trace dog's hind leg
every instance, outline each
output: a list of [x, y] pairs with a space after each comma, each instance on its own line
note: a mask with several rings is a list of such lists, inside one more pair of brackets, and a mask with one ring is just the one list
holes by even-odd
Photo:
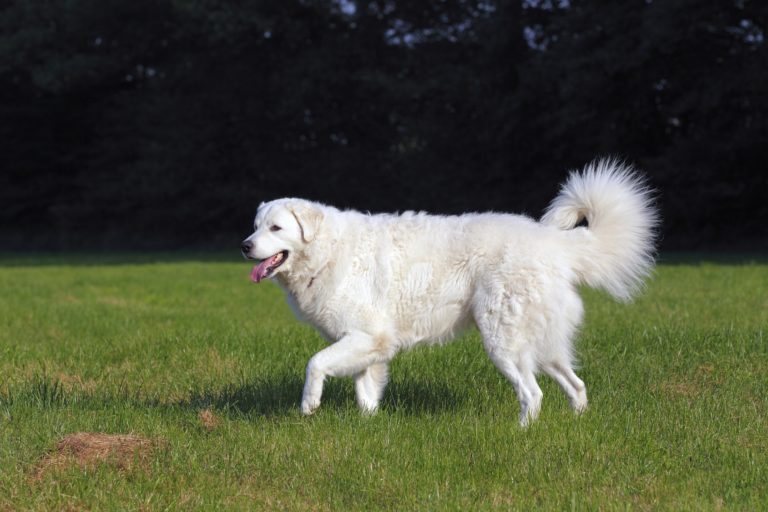
[[585, 384], [575, 373], [566, 362], [552, 362], [543, 366], [543, 371], [556, 381], [568, 398], [571, 406], [574, 411], [579, 414], [585, 411], [588, 403]]
[[531, 346], [523, 337], [523, 332], [514, 325], [518, 322], [510, 322], [508, 317], [503, 324], [492, 314], [476, 315], [476, 322], [483, 337], [484, 346], [489, 357], [495, 365], [513, 386], [516, 392], [520, 405], [520, 424], [525, 427], [538, 417], [541, 405], [543, 394], [535, 378], [536, 365], [531, 350]]
[[365, 370], [355, 376], [355, 386], [357, 402], [360, 408], [363, 412], [371, 414], [376, 412], [388, 381], [389, 377], [389, 371], [387, 363], [379, 363], [370, 366]]
[[301, 410], [304, 415], [312, 414], [320, 404], [324, 381], [327, 376], [339, 377], [357, 375], [365, 371], [372, 365], [388, 361], [389, 358], [387, 354], [382, 353], [382, 345], [378, 339], [366, 333], [354, 331], [346, 334], [343, 338], [317, 353], [310, 360], [307, 366], [305, 384], [302, 399]]
[[521, 426], [526, 427], [539, 416], [543, 394], [536, 380], [533, 368], [525, 361], [526, 357], [503, 350], [496, 349], [487, 351], [489, 356], [496, 366], [512, 385], [516, 392], [520, 405], [520, 415], [519, 419]]
[[581, 299], [571, 287], [567, 287], [558, 293], [559, 300], [556, 312], [552, 314], [548, 329], [539, 358], [542, 362], [542, 370], [556, 381], [567, 397], [573, 410], [579, 414], [587, 409], [587, 397], [585, 383], [573, 372], [573, 342], [577, 329], [583, 318], [583, 307]]
[[537, 419], [540, 412], [543, 395], [543, 393], [536, 380], [535, 365], [531, 357], [531, 361], [525, 361], [522, 367], [523, 371], [522, 375], [531, 394], [531, 404], [525, 418], [521, 418], [521, 425], [526, 426], [531, 422]]
[[473, 313], [476, 324], [482, 335], [485, 350], [494, 364], [514, 387], [520, 404], [520, 423], [523, 427], [527, 426], [539, 416], [543, 394], [536, 380], [537, 364], [535, 348], [535, 341], [543, 335], [545, 323], [541, 308], [534, 304], [525, 296], [517, 296], [508, 289], [498, 288], [494, 283], [486, 288], [480, 288], [474, 302], [475, 306]]

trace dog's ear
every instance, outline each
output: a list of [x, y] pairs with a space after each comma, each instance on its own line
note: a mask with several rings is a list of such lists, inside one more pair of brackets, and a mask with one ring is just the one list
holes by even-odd
[[323, 213], [321, 209], [308, 202], [294, 202], [287, 206], [296, 219], [300, 227], [303, 240], [308, 243], [313, 241], [323, 219]]

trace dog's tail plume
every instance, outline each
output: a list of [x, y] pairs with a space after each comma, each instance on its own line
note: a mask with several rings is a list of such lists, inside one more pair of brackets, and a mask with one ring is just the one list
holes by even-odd
[[[571, 248], [577, 256], [574, 262], [574, 268], [581, 280], [590, 286], [604, 289], [618, 300], [628, 301], [642, 288], [644, 279], [651, 273], [654, 263], [656, 228], [659, 222], [658, 214], [653, 204], [652, 192], [630, 166], [613, 159], [603, 159], [588, 164], [581, 173], [572, 172], [558, 195], [552, 202], [540, 222], [571, 232], [575, 246]], [[587, 223], [587, 229], [572, 229], [583, 220]]]

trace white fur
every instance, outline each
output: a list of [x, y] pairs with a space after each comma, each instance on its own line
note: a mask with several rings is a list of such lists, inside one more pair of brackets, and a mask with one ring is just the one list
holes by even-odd
[[[473, 322], [480, 330], [488, 356], [515, 388], [521, 407], [520, 420], [523, 426], [537, 417], [543, 395], [534, 375], [543, 371], [559, 384], [577, 413], [587, 408], [586, 385], [574, 374], [572, 341], [584, 314], [576, 286], [581, 283], [604, 289], [619, 300], [629, 300], [653, 267], [653, 231], [657, 221], [648, 190], [628, 167], [607, 159], [588, 165], [582, 173], [572, 173], [540, 222], [521, 215], [491, 213], [439, 216], [408, 212], [401, 215], [370, 215], [288, 197], [260, 205], [247, 257], [261, 260], [285, 249], [291, 253], [271, 277], [283, 288], [296, 315], [317, 328], [331, 344], [308, 361], [301, 410], [309, 415], [319, 406], [325, 377], [354, 376], [357, 401], [363, 411], [376, 412], [388, 379], [388, 364], [398, 352], [420, 343], [446, 342]], [[573, 227], [584, 217], [589, 227]]]

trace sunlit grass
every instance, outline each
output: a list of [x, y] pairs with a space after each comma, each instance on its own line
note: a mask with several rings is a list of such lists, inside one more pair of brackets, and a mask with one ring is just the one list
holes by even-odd
[[[590, 408], [583, 417], [574, 417], [554, 383], [541, 376], [544, 402], [540, 420], [526, 431], [517, 427], [518, 406], [513, 392], [485, 356], [475, 332], [443, 348], [419, 349], [396, 358], [380, 415], [371, 418], [358, 415], [350, 380], [330, 380], [319, 412], [312, 419], [298, 414], [305, 361], [325, 344], [315, 332], [294, 320], [278, 289], [271, 284], [251, 285], [246, 262], [148, 255], [110, 257], [0, 258], [0, 510], [38, 509], [149, 510], [177, 509], [272, 510], [598, 509], [763, 509], [768, 507], [768, 353], [768, 264], [698, 263], [692, 257], [662, 265], [644, 295], [631, 305], [617, 305], [601, 294], [585, 289], [587, 318], [578, 343], [582, 377], [588, 385]], [[107, 462], [87, 468], [71, 466], [31, 479], [42, 458], [67, 434], [79, 431], [135, 434], [161, 441], [148, 464], [125, 470]], [[211, 410], [219, 423], [207, 429], [198, 417], [201, 410]]]

